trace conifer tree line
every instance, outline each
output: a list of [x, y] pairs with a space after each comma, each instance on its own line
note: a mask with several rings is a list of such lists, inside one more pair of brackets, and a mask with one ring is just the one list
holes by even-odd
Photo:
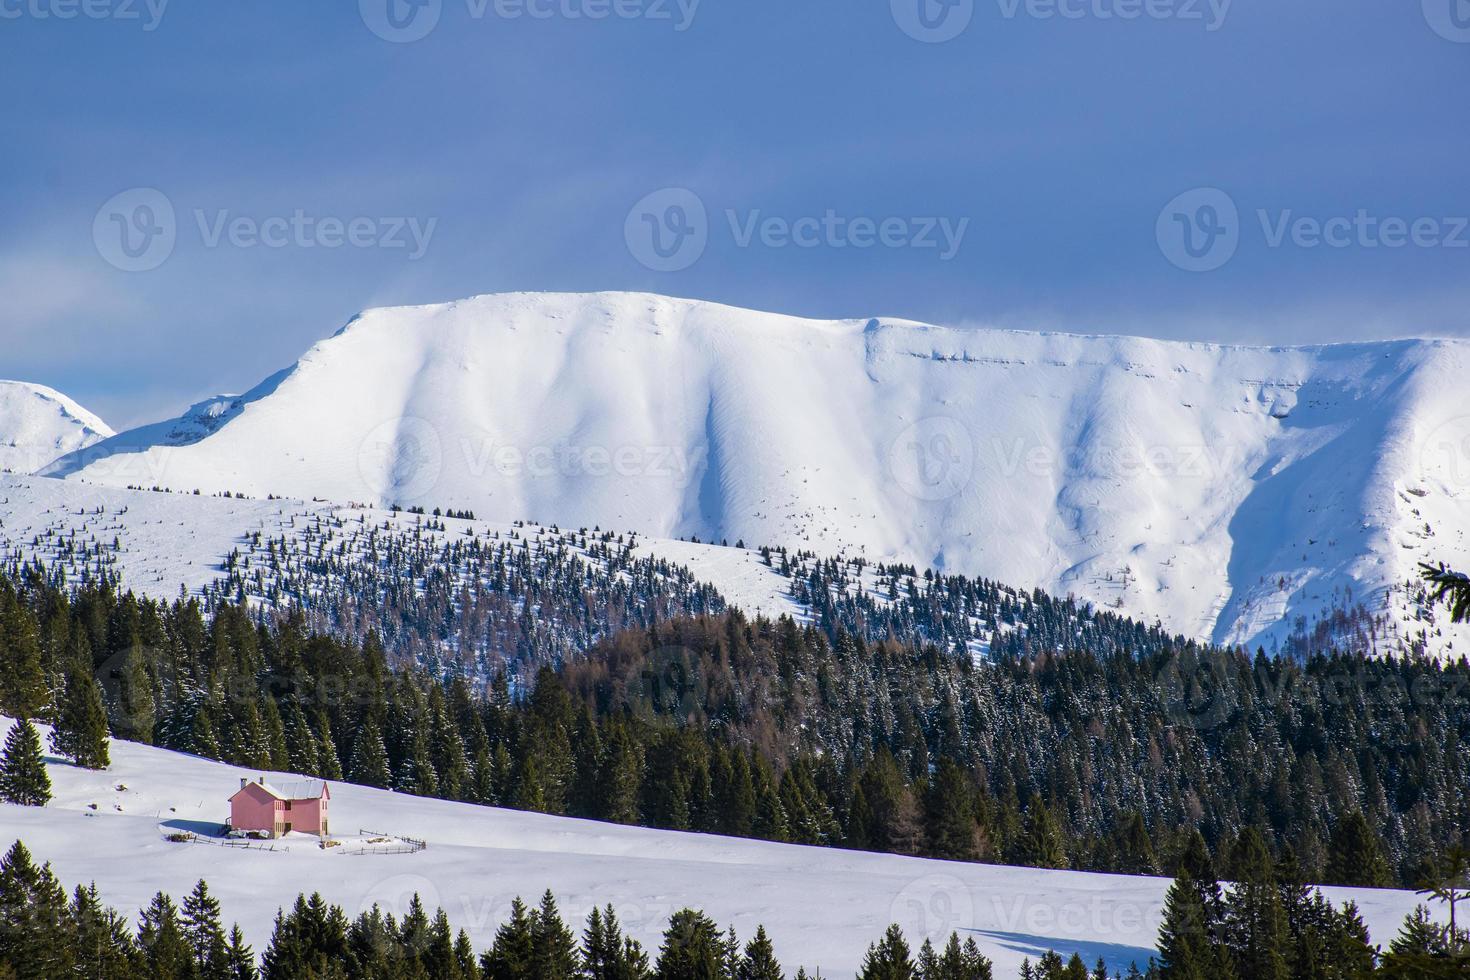
[[[429, 911], [415, 894], [400, 917], [375, 905], [353, 919], [318, 894], [298, 896], [290, 908], [278, 910], [269, 943], [257, 958], [237, 925], [226, 930], [219, 903], [201, 879], [180, 904], [160, 891], [140, 913], [135, 930], [119, 912], [102, 904], [95, 886], [77, 886], [69, 896], [48, 865], [37, 866], [22, 842], [16, 841], [0, 860], [0, 977], [30, 980], [75, 976], [130, 980], [673, 980], [787, 980], [763, 926], [747, 941], [690, 907], [673, 914], [653, 952], [625, 934], [613, 905], [591, 910], [579, 935], [568, 926], [550, 890], [533, 907], [516, 898], [488, 948], [477, 951], [465, 930], [454, 930], [443, 908]], [[1235, 859], [1234, 884], [1222, 887], [1202, 838], [1194, 834], [1166, 902], [1157, 959], [1110, 973], [1101, 958], [1090, 971], [1077, 953], [1065, 960], [1053, 950], [1021, 967], [1022, 980], [1365, 980], [1432, 980], [1470, 975], [1470, 931], [1439, 923], [1421, 904], [1386, 950], [1374, 945], [1356, 908], [1350, 901], [1337, 909], [1302, 883], [1292, 860], [1273, 863], [1259, 835], [1247, 841]], [[895, 924], [866, 950], [857, 980], [994, 980], [994, 967], [972, 940], [953, 933], [939, 947], [927, 940], [915, 951]], [[798, 967], [793, 980], [819, 976]]]
[[[395, 669], [373, 633], [360, 645], [311, 631], [298, 617], [270, 620], [228, 603], [208, 617], [198, 601], [155, 602], [104, 586], [69, 592], [35, 569], [18, 579], [0, 577], [0, 712], [58, 724], [58, 746], [83, 764], [106, 764], [99, 702], [113, 735], [221, 760], [250, 769], [297, 772], [423, 795], [648, 826], [1042, 867], [1172, 874], [1194, 829], [1222, 855], [1253, 827], [1278, 859], [1289, 847], [1307, 881], [1336, 884], [1417, 886], [1424, 859], [1462, 842], [1470, 817], [1470, 670], [1466, 664], [1336, 657], [1295, 664], [1191, 647], [1145, 655], [1078, 651], [975, 663], [932, 646], [918, 648], [779, 621], [748, 621], [736, 612], [620, 631], [579, 657], [524, 681], [500, 674], [488, 685]], [[1200, 714], [1188, 689], [1200, 675], [1209, 679], [1210, 702]]]
[[[787, 980], [763, 926], [745, 941], [698, 910], [685, 908], [671, 916], [657, 951], [647, 951], [625, 932], [613, 905], [592, 909], [579, 936], [567, 925], [550, 890], [532, 908], [517, 897], [488, 948], [477, 952], [465, 930], [454, 931], [443, 908], [429, 911], [415, 894], [400, 917], [375, 906], [352, 919], [318, 894], [298, 896], [289, 910], [278, 910], [269, 943], [257, 958], [237, 925], [225, 930], [220, 905], [201, 879], [180, 905], [160, 891], [139, 915], [135, 930], [120, 913], [102, 903], [94, 886], [77, 886], [69, 896], [48, 864], [37, 866], [23, 843], [17, 840], [0, 860], [0, 976], [8, 980], [52, 980], [72, 976], [127, 980], [532, 980]], [[868, 954], [873, 964], [897, 943], [903, 950], [909, 980], [992, 980], [992, 966], [971, 940], [962, 944], [955, 934], [941, 951], [927, 941], [913, 961], [896, 926]], [[874, 966], [862, 974], [875, 980], [893, 975]], [[794, 980], [807, 980], [807, 971], [798, 968]]]

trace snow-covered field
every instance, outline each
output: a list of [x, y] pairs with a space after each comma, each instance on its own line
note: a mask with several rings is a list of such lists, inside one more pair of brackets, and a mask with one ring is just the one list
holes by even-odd
[[503, 294], [434, 306], [369, 311], [243, 397], [210, 399], [181, 418], [124, 434], [57, 463], [54, 472], [99, 482], [473, 509], [482, 518], [633, 529], [653, 537], [775, 544], [901, 560], [1081, 597], [1195, 637], [1270, 646], [1292, 623], [1353, 598], [1403, 621], [1416, 612], [1388, 589], [1412, 577], [1420, 560], [1470, 560], [1470, 419], [1462, 395], [1470, 343], [1414, 340], [1307, 348], [1244, 348], [1130, 338], [951, 329], [892, 319], [808, 320], [641, 294]]
[[[423, 839], [429, 846], [418, 854], [362, 855], [319, 849], [313, 839], [297, 835], [276, 852], [168, 842], [164, 835], [179, 831], [207, 832], [224, 819], [239, 778], [257, 773], [151, 747], [114, 741], [111, 770], [95, 774], [50, 760], [55, 799], [44, 810], [0, 804], [0, 847], [19, 836], [68, 883], [95, 880], [106, 900], [133, 915], [159, 888], [181, 897], [198, 877], [206, 877], [228, 917], [239, 921], [258, 952], [268, 940], [273, 914], [300, 891], [318, 891], [353, 915], [374, 903], [402, 910], [414, 892], [445, 911], [484, 948], [515, 895], [536, 898], [549, 886], [569, 918], [580, 919], [595, 905], [613, 902], [633, 935], [653, 949], [669, 914], [684, 906], [700, 907], [747, 938], [764, 923], [790, 975], [799, 964], [833, 978], [854, 975], [865, 949], [894, 920], [913, 938], [956, 931], [975, 938], [1005, 978], [1016, 975], [1021, 960], [1052, 948], [1122, 968], [1151, 954], [1167, 881], [1162, 879], [973, 865], [624, 827], [412, 797], [340, 783], [331, 783], [333, 828], [350, 839], [360, 828]], [[1330, 899], [1357, 901], [1376, 942], [1386, 945], [1417, 899], [1405, 891], [1326, 888]]]

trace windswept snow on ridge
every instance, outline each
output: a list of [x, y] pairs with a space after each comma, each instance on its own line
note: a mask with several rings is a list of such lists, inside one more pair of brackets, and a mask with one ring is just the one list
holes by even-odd
[[24, 382], [0, 380], [0, 471], [31, 473], [50, 463], [59, 457], [94, 444], [114, 435], [113, 430], [98, 417], [61, 393], [41, 385]]
[[[747, 939], [764, 923], [790, 976], [799, 965], [833, 978], [854, 976], [867, 948], [894, 921], [916, 945], [925, 937], [972, 936], [996, 963], [998, 977], [1016, 977], [1023, 956], [1034, 960], [1049, 947], [1124, 972], [1133, 960], [1143, 967], [1154, 948], [1167, 879], [967, 864], [628, 827], [416, 797], [332, 782], [332, 826], [350, 838], [361, 828], [424, 839], [428, 849], [412, 855], [352, 855], [318, 848], [314, 838], [297, 835], [275, 853], [166, 841], [167, 833], [209, 833], [224, 820], [239, 778], [262, 774], [136, 743], [112, 741], [110, 770], [94, 773], [47, 759], [55, 799], [43, 809], [0, 804], [0, 848], [20, 837], [39, 861], [49, 861], [66, 886], [95, 880], [103, 899], [133, 917], [161, 888], [179, 900], [202, 876], [221, 903], [225, 921], [238, 921], [258, 954], [268, 942], [274, 913], [302, 891], [317, 891], [353, 916], [376, 903], [400, 915], [416, 892], [429, 907], [443, 906], [455, 928], [467, 928], [478, 949], [487, 947], [517, 894], [533, 902], [549, 887], [576, 928], [594, 905], [614, 904], [628, 932], [655, 952], [669, 915], [686, 905], [700, 908]], [[1356, 901], [1375, 942], [1386, 945], [1418, 898], [1396, 890], [1325, 888], [1331, 902]], [[0, 717], [0, 738], [12, 722]]]
[[1417, 614], [1397, 592], [1422, 560], [1470, 561], [1470, 417], [1459, 395], [1470, 361], [1470, 343], [1414, 340], [1306, 348], [1241, 348], [1129, 338], [953, 329], [885, 319], [815, 321], [641, 294], [504, 294], [433, 306], [370, 311], [201, 426], [193, 418], [127, 434], [55, 464], [49, 472], [93, 481], [473, 509], [482, 518], [624, 528], [663, 538], [744, 541], [891, 558], [1079, 596], [1202, 639], [1268, 645], [1296, 620], [1354, 600], [1402, 621]]

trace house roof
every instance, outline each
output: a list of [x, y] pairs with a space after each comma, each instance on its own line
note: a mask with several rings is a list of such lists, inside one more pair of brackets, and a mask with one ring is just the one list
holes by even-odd
[[325, 796], [330, 797], [326, 781], [318, 779], [301, 779], [268, 783], [262, 779], [253, 781], [240, 789], [235, 795], [253, 785], [280, 800], [316, 800]]

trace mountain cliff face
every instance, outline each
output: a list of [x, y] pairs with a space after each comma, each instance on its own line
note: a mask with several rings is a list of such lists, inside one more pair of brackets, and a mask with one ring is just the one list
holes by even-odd
[[31, 473], [61, 456], [94, 444], [113, 435], [113, 430], [100, 419], [62, 394], [44, 386], [22, 382], [0, 380], [0, 469], [18, 473]]
[[1470, 558], [1470, 410], [1462, 395], [1470, 344], [1419, 340], [1307, 348], [1242, 348], [1130, 338], [954, 329], [883, 318], [820, 322], [644, 294], [501, 294], [434, 306], [369, 311], [249, 393], [199, 405], [183, 418], [126, 433], [54, 463], [47, 473], [102, 482], [475, 510], [478, 517], [642, 530], [650, 535], [777, 544], [907, 561], [1076, 595], [1217, 642], [1270, 642], [1293, 621], [1352, 600], [1401, 619], [1415, 612], [1401, 585], [1421, 560]]

